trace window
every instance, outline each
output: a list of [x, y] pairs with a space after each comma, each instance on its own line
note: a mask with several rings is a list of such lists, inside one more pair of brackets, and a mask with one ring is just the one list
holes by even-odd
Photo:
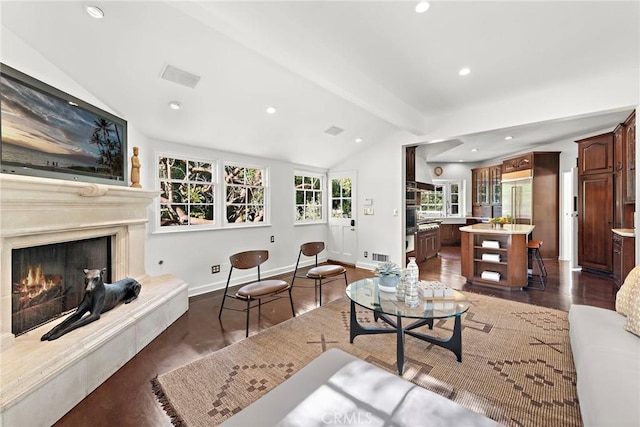
[[441, 217], [459, 217], [463, 216], [464, 208], [461, 196], [463, 192], [463, 188], [462, 181], [434, 180], [435, 189], [428, 191], [422, 191], [421, 195], [420, 212], [426, 216]]
[[351, 218], [352, 194], [352, 182], [351, 178], [337, 178], [332, 180], [331, 184], [332, 190], [332, 218]]
[[234, 164], [225, 164], [224, 171], [226, 202], [226, 224], [242, 224], [246, 225], [259, 223], [263, 225], [266, 221], [266, 172], [265, 168], [257, 167], [252, 167]]
[[313, 223], [324, 221], [324, 204], [325, 196], [324, 176], [310, 173], [300, 172], [296, 172], [294, 176], [295, 208], [295, 223]]
[[215, 170], [215, 162], [200, 161], [192, 159], [163, 156], [158, 157], [158, 175], [161, 192], [160, 199], [159, 222], [160, 227], [191, 226], [210, 226], [215, 224], [214, 208]]

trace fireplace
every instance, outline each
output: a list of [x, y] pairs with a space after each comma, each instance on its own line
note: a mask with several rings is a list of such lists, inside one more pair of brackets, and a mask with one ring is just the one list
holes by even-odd
[[16, 337], [73, 310], [80, 304], [84, 293], [84, 268], [95, 269], [108, 268], [104, 277], [105, 282], [111, 283], [111, 236], [94, 238], [16, 249], [12, 250], [12, 332]]
[[[160, 191], [117, 186], [0, 174], [0, 425], [52, 425], [69, 410], [133, 357], [188, 309], [188, 285], [178, 278], [168, 275], [149, 277], [145, 271], [146, 224], [149, 217], [148, 207]], [[114, 282], [127, 277], [138, 280], [143, 288], [135, 302], [121, 305], [103, 314], [100, 319], [52, 341], [41, 341], [40, 337], [64, 319], [63, 312], [75, 309], [83, 293], [84, 268], [99, 269], [107, 267], [106, 282]], [[45, 401], [47, 410], [33, 411]], [[50, 316], [55, 318], [48, 323], [36, 326]]]

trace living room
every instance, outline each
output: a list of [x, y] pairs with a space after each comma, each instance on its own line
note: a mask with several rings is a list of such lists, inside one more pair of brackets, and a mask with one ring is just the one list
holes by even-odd
[[[406, 145], [531, 124], [624, 111], [638, 106], [637, 11], [628, 12], [631, 2], [601, 8], [584, 14], [585, 22], [605, 21], [612, 39], [626, 43], [606, 43], [607, 51], [595, 41], [599, 38], [594, 25], [575, 26], [585, 32], [578, 37], [584, 57], [612, 58], [598, 61], [597, 67], [588, 62], [544, 84], [523, 75], [510, 93], [502, 92], [472, 104], [459, 95], [472, 90], [468, 79], [458, 89], [457, 107], [420, 115], [394, 97], [383, 97], [382, 85], [358, 79], [336, 58], [334, 73], [342, 74], [342, 80], [330, 80], [331, 72], [307, 57], [314, 54], [330, 62], [326, 46], [297, 50], [293, 60], [276, 40], [283, 35], [276, 32], [252, 34], [250, 6], [234, 11], [231, 4], [195, 3], [193, 9], [181, 4], [150, 4], [104, 3], [104, 20], [91, 20], [78, 2], [52, 6], [33, 2], [2, 3], [2, 63], [128, 120], [128, 148], [140, 147], [142, 190], [159, 190], [156, 169], [159, 155], [180, 155], [195, 159], [263, 166], [269, 170], [270, 208], [268, 219], [261, 226], [227, 227], [171, 233], [158, 227], [158, 205], [153, 204], [148, 213], [142, 271], [150, 277], [171, 274], [187, 283], [190, 298], [223, 288], [229, 269], [229, 254], [258, 246], [271, 252], [264, 274], [275, 275], [293, 271], [298, 245], [307, 241], [332, 239], [326, 223], [295, 225], [292, 180], [297, 172], [327, 176], [350, 171], [357, 176], [356, 267], [370, 268], [374, 263], [364, 253], [388, 254], [391, 260], [403, 260], [405, 244], [402, 210], [404, 205], [403, 154]], [[252, 66], [269, 76], [287, 68], [282, 83], [257, 82], [255, 74], [242, 74], [229, 65], [224, 75], [230, 83], [211, 84], [222, 75], [202, 72], [241, 59], [244, 67]], [[202, 75], [203, 93], [157, 78], [167, 63]], [[492, 68], [470, 66], [470, 79], [515, 65], [495, 61]], [[552, 50], [547, 40], [548, 70], [558, 66], [569, 53], [560, 49]], [[225, 85], [243, 95], [216, 100], [215, 110], [205, 110], [208, 100], [216, 99]], [[124, 20], [119, 30], [130, 29], [118, 43], [109, 22], [112, 15]], [[172, 21], [181, 31], [179, 40], [158, 39]], [[274, 28], [289, 15], [282, 4], [271, 19]], [[291, 10], [304, 16], [320, 11], [334, 17], [334, 10], [315, 7], [309, 10]], [[337, 138], [322, 132], [333, 125], [347, 129]], [[634, 38], [625, 31], [630, 25], [611, 23], [613, 15], [632, 23]], [[581, 4], [558, 9], [557, 16], [581, 16], [570, 11]], [[457, 19], [445, 18], [437, 29], [450, 31]], [[156, 21], [157, 28], [140, 28], [139, 19]], [[299, 122], [316, 129], [315, 135], [295, 128]], [[508, 57], [516, 63], [525, 56], [514, 49]], [[180, 100], [182, 110], [169, 110], [168, 101]], [[99, 39], [102, 53], [93, 52], [87, 47]], [[263, 112], [269, 104], [279, 109], [273, 116]], [[481, 30], [467, 16], [464, 22], [481, 34]], [[469, 170], [479, 163], [472, 158], [463, 166]], [[205, 24], [196, 17], [199, 13], [212, 20]], [[581, 136], [608, 129], [586, 129]], [[374, 215], [363, 215], [362, 208], [373, 208]], [[104, 53], [111, 50], [114, 59], [104, 61]], [[220, 273], [211, 274], [212, 265], [220, 265]], [[192, 57], [212, 56], [201, 63]], [[216, 55], [202, 55], [214, 46]], [[550, 15], [540, 9], [533, 17]], [[242, 16], [247, 20], [242, 27], [236, 20]], [[213, 21], [217, 24], [215, 33], [209, 33]], [[255, 12], [266, 12], [267, 2]], [[527, 5], [526, 13], [535, 10], [535, 5]], [[205, 125], [212, 127], [208, 134], [202, 130]], [[429, 13], [438, 10], [436, 2]], [[540, 33], [549, 28], [537, 26]], [[217, 217], [225, 216], [221, 207]], [[467, 62], [462, 57], [452, 62]]]

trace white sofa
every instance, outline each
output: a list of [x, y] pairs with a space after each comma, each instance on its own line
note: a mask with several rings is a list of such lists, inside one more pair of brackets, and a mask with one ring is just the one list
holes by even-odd
[[466, 426], [500, 426], [495, 421], [473, 412], [444, 397], [420, 387], [402, 378], [338, 349], [330, 349], [319, 356], [287, 380], [247, 407], [224, 422], [221, 426], [293, 426], [372, 425], [415, 426], [428, 425], [433, 427]]
[[577, 374], [577, 393], [583, 422], [586, 427], [593, 426], [603, 427], [608, 426], [640, 426], [640, 338], [625, 330], [626, 317], [614, 311], [590, 306], [573, 304], [569, 311], [570, 334], [571, 346]]

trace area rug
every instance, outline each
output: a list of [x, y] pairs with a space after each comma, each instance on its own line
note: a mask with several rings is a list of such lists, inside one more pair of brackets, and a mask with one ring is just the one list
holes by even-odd
[[[405, 343], [405, 369], [403, 377], [422, 387], [440, 394], [474, 411], [509, 426], [582, 426], [576, 394], [576, 375], [570, 347], [566, 312], [475, 294], [467, 293], [472, 308], [462, 318], [463, 361], [458, 363], [453, 352], [407, 336]], [[157, 377], [153, 382], [154, 391], [176, 426], [210, 426], [218, 424], [238, 412], [288, 378], [328, 348], [339, 348], [396, 374], [396, 334], [356, 336], [353, 345], [349, 343], [349, 301], [346, 296], [322, 307], [296, 317], [213, 353], [197, 361]], [[429, 333], [442, 337], [450, 337], [454, 320], [439, 320]], [[371, 311], [358, 307], [357, 314], [360, 324], [375, 324]]]

